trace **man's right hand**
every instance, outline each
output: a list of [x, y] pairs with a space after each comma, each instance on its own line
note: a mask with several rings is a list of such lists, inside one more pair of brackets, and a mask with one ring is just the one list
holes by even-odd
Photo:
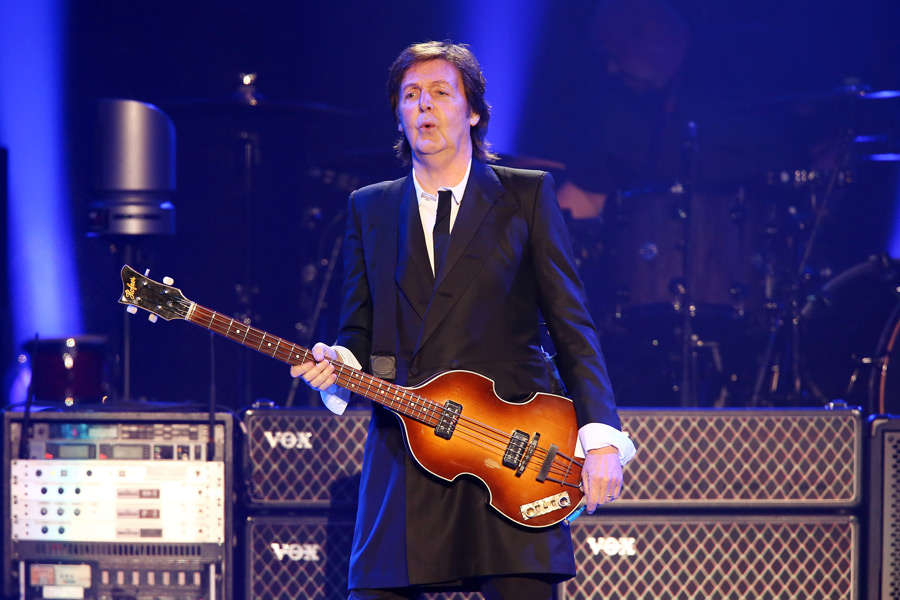
[[334, 385], [337, 379], [332, 361], [337, 360], [337, 353], [332, 347], [322, 343], [316, 343], [311, 350], [314, 361], [308, 361], [291, 367], [290, 372], [292, 377], [301, 377], [312, 388], [321, 391], [326, 391]]

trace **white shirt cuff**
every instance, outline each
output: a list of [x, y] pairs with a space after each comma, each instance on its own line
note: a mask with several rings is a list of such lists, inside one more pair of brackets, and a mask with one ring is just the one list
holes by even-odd
[[591, 450], [613, 445], [618, 451], [621, 465], [627, 464], [636, 454], [636, 449], [628, 434], [608, 425], [600, 423], [589, 423], [579, 429], [576, 447], [576, 457], [583, 458], [585, 454], [585, 449]]
[[[319, 392], [323, 403], [332, 413], [340, 415], [344, 412], [347, 406], [351, 392], [335, 384], [325, 390]], [[338, 356], [338, 359], [345, 365], [357, 370], [361, 370], [361, 365], [355, 356], [346, 348], [338, 345], [332, 347]]]

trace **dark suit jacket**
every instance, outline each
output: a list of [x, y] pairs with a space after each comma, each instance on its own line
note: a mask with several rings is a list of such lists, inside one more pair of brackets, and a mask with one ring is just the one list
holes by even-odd
[[[550, 175], [474, 163], [437, 283], [431, 274], [412, 176], [363, 188], [350, 196], [345, 247], [345, 276], [341, 326], [337, 343], [350, 349], [365, 366], [373, 347], [392, 350], [398, 360], [396, 384], [414, 385], [443, 370], [468, 369], [494, 379], [499, 396], [512, 402], [551, 388], [541, 349], [539, 325], [543, 317], [556, 347], [562, 378], [574, 403], [579, 426], [596, 421], [620, 427], [605, 366]], [[575, 571], [569, 531], [564, 525], [537, 531], [517, 527], [485, 506], [485, 492], [479, 484], [462, 478], [450, 485], [431, 476], [415, 464], [405, 451], [397, 418], [383, 408], [375, 406], [366, 444], [361, 493], [351, 560], [350, 588], [390, 587], [458, 580], [491, 574], [540, 573], [566, 578]], [[375, 322], [389, 307], [396, 307], [397, 327], [379, 337]]]

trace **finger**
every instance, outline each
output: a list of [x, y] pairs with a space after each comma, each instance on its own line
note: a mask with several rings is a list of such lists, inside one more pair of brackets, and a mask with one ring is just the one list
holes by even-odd
[[307, 372], [304, 378], [310, 386], [316, 389], [324, 390], [331, 386], [336, 381], [337, 377], [334, 373], [334, 367], [331, 362], [326, 360], [317, 364]]
[[596, 509], [600, 502], [600, 498], [599, 487], [593, 477], [588, 473], [583, 473], [583, 482], [582, 482], [585, 492], [586, 511], [591, 515]]
[[333, 361], [337, 358], [337, 355], [333, 348], [321, 342], [314, 345], [312, 349], [312, 354], [315, 361], [320, 362], [326, 359]]
[[290, 371], [291, 376], [295, 378], [304, 375], [311, 368], [316, 365], [312, 362], [307, 361], [301, 364], [291, 366]]

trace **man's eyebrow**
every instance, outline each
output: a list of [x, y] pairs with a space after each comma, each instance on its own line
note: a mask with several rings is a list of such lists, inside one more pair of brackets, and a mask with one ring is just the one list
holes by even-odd
[[[427, 86], [444, 85], [451, 85], [448, 81], [441, 79], [434, 80], [429, 80], [423, 84]], [[410, 82], [402, 86], [402, 89], [406, 89], [410, 87], [423, 87], [419, 82]]]

